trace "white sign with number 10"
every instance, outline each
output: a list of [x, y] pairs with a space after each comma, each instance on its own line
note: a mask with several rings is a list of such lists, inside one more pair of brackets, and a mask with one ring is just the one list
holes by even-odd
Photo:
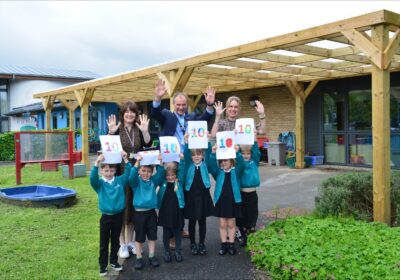
[[177, 138], [173, 136], [162, 136], [164, 137], [159, 137], [160, 143], [160, 149], [162, 157], [162, 160], [164, 163], [169, 162], [179, 162], [180, 160], [179, 153], [180, 155], [180, 145]]
[[208, 133], [207, 122], [205, 121], [189, 121], [188, 124], [188, 143], [189, 149], [207, 149], [208, 147]]
[[241, 118], [236, 120], [235, 125], [235, 132], [236, 130], [235, 140], [236, 144], [241, 145], [239, 144], [250, 145], [254, 144], [254, 119], [252, 118]]
[[120, 164], [122, 160], [121, 151], [122, 153], [122, 146], [120, 140], [120, 136], [114, 135], [103, 135], [99, 136], [101, 144], [102, 150], [102, 152], [105, 158], [104, 163], [113, 164]]

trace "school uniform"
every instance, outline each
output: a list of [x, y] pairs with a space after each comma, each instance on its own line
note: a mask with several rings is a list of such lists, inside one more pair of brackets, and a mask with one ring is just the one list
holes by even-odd
[[123, 212], [125, 208], [125, 195], [124, 186], [127, 184], [129, 175], [131, 170], [131, 163], [126, 164], [124, 174], [120, 176], [115, 177], [109, 181], [99, 177], [99, 167], [94, 166], [91, 171], [90, 178], [90, 184], [98, 196], [98, 207], [102, 214], [100, 221], [100, 239], [99, 260], [99, 264], [101, 268], [107, 267], [108, 263], [109, 241], [111, 244], [110, 259], [110, 263], [114, 264], [118, 263], [118, 258], [117, 254], [120, 246], [119, 244], [119, 240], [123, 219]]
[[[229, 170], [225, 171], [219, 167], [215, 154], [211, 154], [210, 159], [209, 169], [216, 182], [214, 194], [215, 216], [223, 218], [236, 218], [241, 217], [241, 203], [242, 201], [240, 193], [240, 182], [239, 175], [240, 169], [233, 167]], [[241, 164], [243, 161], [241, 154], [237, 153], [236, 162]]]
[[181, 252], [181, 236], [180, 232], [183, 225], [183, 212], [182, 210], [185, 204], [184, 199], [182, 188], [177, 182], [164, 182], [160, 187], [157, 195], [158, 201], [159, 216], [158, 221], [158, 225], [163, 227], [163, 243], [165, 251], [168, 252], [170, 251], [169, 242], [170, 237], [174, 235], [175, 239], [176, 251]]
[[133, 191], [133, 205], [135, 209], [135, 213], [133, 216], [133, 221], [135, 233], [135, 242], [144, 243], [147, 235], [147, 240], [157, 240], [157, 214], [155, 209], [157, 208], [157, 200], [156, 187], [161, 184], [164, 177], [164, 167], [159, 165], [157, 168], [157, 172], [147, 181], [143, 180], [138, 174], [138, 169], [134, 166], [131, 171], [129, 179], [130, 186]]
[[203, 161], [197, 165], [192, 162], [190, 151], [187, 144], [185, 144], [184, 159], [180, 161], [180, 166], [184, 167], [182, 176], [185, 183], [184, 185], [185, 189], [185, 202], [184, 215], [186, 219], [199, 220], [212, 215], [214, 211], [214, 207], [210, 192], [211, 183], [210, 181], [208, 167], [209, 156], [211, 148], [210, 146], [204, 153]]
[[248, 161], [243, 161], [240, 176], [240, 180], [242, 203], [242, 212], [243, 216], [237, 220], [237, 224], [239, 228], [244, 228], [248, 230], [253, 229], [253, 231], [256, 226], [258, 215], [258, 197], [256, 189], [260, 186], [260, 180], [258, 167], [259, 167], [260, 152], [257, 141], [252, 145], [251, 154], [251, 159]]

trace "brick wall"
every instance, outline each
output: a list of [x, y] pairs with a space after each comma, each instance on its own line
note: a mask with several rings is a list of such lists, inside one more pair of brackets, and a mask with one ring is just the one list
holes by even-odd
[[249, 98], [254, 95], [258, 96], [265, 109], [267, 125], [267, 135], [270, 141], [276, 141], [280, 132], [287, 131], [295, 131], [295, 100], [286, 87], [271, 87], [273, 88], [258, 89], [236, 92], [217, 94], [217, 98], [224, 101], [224, 107], [227, 98], [232, 95], [238, 96], [242, 102], [242, 107], [240, 115], [242, 117], [250, 117], [254, 118], [256, 123], [259, 121], [256, 110], [249, 105]]

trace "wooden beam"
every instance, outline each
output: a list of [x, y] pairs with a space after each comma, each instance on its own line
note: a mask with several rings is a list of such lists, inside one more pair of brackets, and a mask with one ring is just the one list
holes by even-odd
[[305, 145], [304, 138], [305, 140], [304, 131], [304, 111], [305, 95], [304, 90], [302, 84], [292, 81], [286, 81], [285, 84], [289, 90], [295, 98], [295, 105], [296, 123], [295, 127], [296, 145], [296, 165], [295, 163], [296, 168], [305, 168], [304, 159], [305, 149]]
[[69, 93], [84, 88], [108, 85], [124, 81], [142, 79], [155, 76], [159, 72], [164, 72], [183, 67], [197, 67], [205, 65], [234, 59], [238, 57], [243, 57], [265, 53], [273, 49], [278, 49], [283, 47], [287, 47], [305, 44], [326, 36], [338, 37], [342, 30], [362, 29], [366, 29], [370, 26], [382, 23], [386, 23], [389, 25], [395, 25], [399, 22], [398, 18], [398, 14], [384, 10], [375, 12], [355, 17], [311, 28], [249, 43], [208, 53], [177, 61], [126, 73], [105, 78], [81, 83], [59, 89], [44, 92], [34, 95], [35, 98], [51, 95], [59, 95], [65, 93]]
[[308, 86], [304, 93], [305, 98], [307, 98], [316, 86], [317, 85], [319, 81], [317, 80], [313, 80]]
[[50, 131], [52, 129], [51, 126], [51, 114], [53, 107], [55, 99], [54, 96], [47, 96], [49, 97], [41, 98], [41, 99], [43, 107], [44, 107], [45, 113], [46, 122], [45, 127], [47, 131]]
[[[382, 222], [390, 225], [391, 212], [391, 205], [390, 192], [391, 186], [390, 161], [390, 74], [388, 70], [374, 65], [372, 67], [372, 125], [373, 147], [373, 209], [374, 221], [378, 222]], [[380, 25], [372, 28], [372, 42], [378, 47], [379, 51], [383, 51], [387, 45], [389, 32], [387, 26]]]
[[82, 162], [86, 165], [86, 169], [90, 171], [89, 152], [89, 139], [88, 132], [89, 128], [88, 123], [89, 109], [89, 105], [93, 97], [96, 88], [83, 88], [85, 89], [75, 91], [75, 96], [81, 108], [81, 126], [82, 134], [81, 132], [82, 138]]
[[193, 72], [194, 68], [192, 67], [180, 67], [176, 73], [176, 74], [173, 80], [172, 81], [171, 89], [173, 93], [178, 92], [183, 92]]
[[383, 54], [384, 65], [384, 69], [388, 69], [390, 66], [392, 59], [392, 58], [397, 51], [399, 47], [400, 41], [400, 27], [395, 33], [394, 35], [390, 40]]
[[358, 48], [363, 51], [368, 58], [377, 66], [382, 69], [383, 67], [383, 58], [382, 51], [377, 48], [366, 36], [355, 29], [350, 29], [352, 30], [344, 30], [340, 32], [345, 36]]

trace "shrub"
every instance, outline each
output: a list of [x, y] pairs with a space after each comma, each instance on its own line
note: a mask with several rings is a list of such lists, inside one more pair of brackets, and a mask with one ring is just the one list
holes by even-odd
[[[334, 216], [351, 216], [358, 220], [371, 221], [373, 220], [373, 191], [372, 172], [365, 172], [361, 173], [348, 173], [329, 178], [322, 182], [321, 186], [319, 188], [319, 193], [316, 199], [316, 208], [315, 212], [319, 217]], [[392, 171], [391, 178], [391, 192], [392, 224], [398, 224], [398, 219], [397, 210], [400, 206], [400, 171]]]
[[248, 241], [248, 249], [253, 263], [260, 269], [267, 270], [272, 279], [400, 279], [400, 251], [398, 247], [400, 240], [400, 228], [392, 228], [380, 223], [367, 223], [350, 219], [329, 217], [324, 219], [313, 217], [292, 217], [285, 220], [279, 220], [274, 222], [267, 227], [249, 236]]
[[11, 161], [15, 159], [15, 153], [14, 136], [14, 132], [10, 132], [6, 133], [0, 134], [0, 161]]

